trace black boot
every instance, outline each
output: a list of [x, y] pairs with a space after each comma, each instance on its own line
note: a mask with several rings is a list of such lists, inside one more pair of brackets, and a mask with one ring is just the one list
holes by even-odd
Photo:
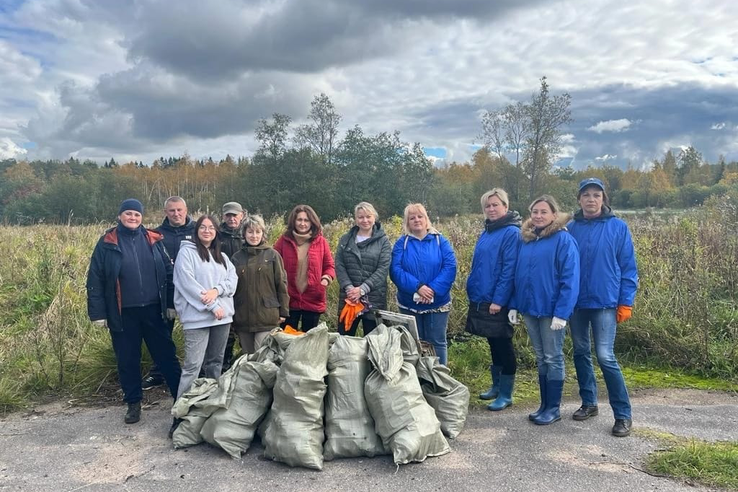
[[183, 419], [178, 418], [174, 417], [172, 424], [169, 431], [168, 436], [171, 439], [173, 436], [173, 434], [178, 427], [183, 421]]
[[127, 411], [125, 415], [124, 420], [126, 424], [131, 424], [135, 423], [139, 421], [141, 416], [141, 405], [140, 401], [135, 403], [129, 403]]
[[539, 382], [540, 396], [541, 400], [540, 407], [534, 412], [529, 415], [529, 420], [534, 421], [545, 410], [547, 402], [547, 379], [546, 375], [539, 374]]

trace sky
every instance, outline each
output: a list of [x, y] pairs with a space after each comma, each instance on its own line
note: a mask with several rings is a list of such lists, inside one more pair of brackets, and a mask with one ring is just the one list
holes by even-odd
[[291, 116], [297, 125], [304, 122], [314, 96], [326, 93], [342, 117], [340, 133], [359, 124], [367, 135], [398, 130], [405, 142], [419, 142], [436, 163], [466, 162], [479, 147], [482, 115], [514, 101], [528, 101], [546, 75], [552, 94], [570, 93], [573, 122], [565, 128], [560, 163], [578, 168], [605, 164], [645, 168], [667, 150], [694, 146], [711, 163], [721, 156], [738, 161], [738, 1], [727, 0], [397, 0], [0, 0], [0, 159], [81, 159], [152, 162], [156, 157], [187, 155], [198, 158], [252, 155], [258, 147], [253, 134], [258, 121], [279, 112]]

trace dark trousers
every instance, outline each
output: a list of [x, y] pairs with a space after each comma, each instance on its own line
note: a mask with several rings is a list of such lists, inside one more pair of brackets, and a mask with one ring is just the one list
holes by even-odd
[[[295, 310], [289, 309], [289, 317], [280, 326], [283, 328], [288, 325], [297, 330], [298, 329], [304, 332], [306, 332], [318, 325], [322, 313], [302, 310]], [[300, 320], [302, 321], [302, 327], [297, 327]]]
[[231, 324], [225, 349], [223, 358], [222, 367], [224, 373], [230, 367], [233, 361], [233, 350], [237, 336], [233, 329], [233, 325]]
[[516, 357], [513, 345], [512, 338], [502, 337], [487, 338], [487, 339], [490, 349], [492, 364], [498, 366], [502, 366], [502, 374], [507, 375], [512, 375], [516, 374], [517, 365], [516, 364]]
[[142, 350], [141, 343], [144, 341], [154, 361], [160, 369], [173, 397], [176, 397], [181, 371], [174, 344], [167, 323], [162, 317], [159, 304], [140, 307], [122, 309], [122, 321], [123, 331], [119, 332], [110, 331], [114, 351], [116, 356], [119, 379], [126, 403], [135, 403], [141, 401], [142, 397], [141, 378], [141, 356]]
[[368, 335], [372, 331], [376, 328], [377, 324], [376, 319], [369, 319], [362, 316], [358, 316], [354, 321], [348, 331], [342, 331], [343, 326], [338, 332], [342, 335], [355, 336], [360, 322], [362, 322], [364, 336]]
[[[160, 370], [156, 362], [154, 362], [151, 367], [149, 371], [149, 375], [153, 377], [159, 377], [163, 378], [163, 375]], [[167, 320], [166, 322], [168, 327], [170, 338], [172, 338], [172, 336], [174, 325], [174, 320]]]

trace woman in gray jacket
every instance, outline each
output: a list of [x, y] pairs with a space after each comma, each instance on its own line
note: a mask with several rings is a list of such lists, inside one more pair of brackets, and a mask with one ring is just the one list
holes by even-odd
[[360, 202], [354, 209], [355, 224], [349, 232], [341, 237], [335, 257], [336, 276], [340, 285], [338, 309], [340, 315], [347, 299], [353, 302], [360, 302], [369, 310], [355, 319], [347, 331], [339, 322], [339, 334], [355, 336], [360, 321], [362, 322], [364, 335], [370, 333], [376, 326], [376, 321], [371, 309], [387, 309], [387, 277], [391, 260], [392, 248], [384, 230], [381, 228], [375, 208], [369, 202]]

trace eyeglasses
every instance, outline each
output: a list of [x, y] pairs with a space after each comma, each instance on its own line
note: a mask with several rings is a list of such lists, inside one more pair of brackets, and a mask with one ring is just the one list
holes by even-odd
[[212, 226], [200, 226], [199, 229], [201, 231], [209, 231], [214, 232], [217, 230], [216, 227]]

